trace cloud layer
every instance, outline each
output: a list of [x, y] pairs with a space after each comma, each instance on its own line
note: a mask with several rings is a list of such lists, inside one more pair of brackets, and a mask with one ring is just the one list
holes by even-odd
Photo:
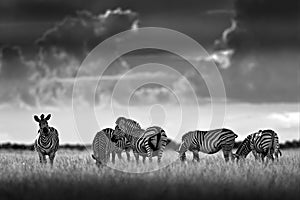
[[[174, 78], [169, 78], [169, 74], [163, 73], [159, 76], [152, 70], [129, 76], [124, 90], [130, 90], [130, 82], [142, 80], [165, 80], [166, 84], [172, 91], [160, 86], [151, 87], [141, 86], [133, 95], [132, 100], [134, 104], [177, 103], [173, 92], [184, 95], [185, 103], [190, 103], [190, 99], [193, 94], [191, 88], [193, 89], [199, 102], [209, 102], [210, 93], [202, 76], [211, 76], [207, 68], [207, 62], [216, 62], [223, 78], [228, 99], [234, 101], [257, 103], [290, 102], [299, 102], [300, 73], [299, 62], [299, 39], [297, 35], [297, 12], [294, 0], [284, 4], [280, 1], [238, 0], [235, 3], [234, 17], [229, 26], [215, 43], [215, 48], [208, 57], [193, 57], [207, 73], [199, 75], [187, 62], [181, 61], [179, 57], [165, 53], [157, 53], [158, 60], [183, 74]], [[78, 68], [81, 62], [94, 47], [107, 38], [121, 31], [136, 28], [142, 13], [138, 14], [129, 10], [114, 9], [116, 10], [108, 10], [102, 14], [96, 15], [88, 11], [81, 11], [66, 17], [35, 39], [35, 43], [28, 47], [8, 46], [1, 45], [0, 80], [0, 102], [1, 106], [9, 104], [20, 106], [25, 108], [51, 106], [66, 106], [71, 104], [73, 85]], [[91, 63], [87, 69], [85, 76], [76, 79], [85, 83], [80, 90], [80, 94], [73, 99], [85, 105], [93, 103], [87, 97], [95, 93], [95, 102], [99, 105], [105, 102], [110, 98], [116, 83], [123, 73], [129, 71], [137, 65], [153, 61], [151, 56], [135, 54], [129, 56], [124, 56], [115, 61], [105, 72], [96, 91], [92, 91], [91, 84], [98, 80], [97, 73], [99, 67], [103, 67], [101, 57], [97, 63]], [[117, 52], [119, 44], [117, 40], [115, 46], [111, 47], [112, 52]], [[207, 12], [208, 16], [219, 15], [220, 11], [215, 12]], [[119, 103], [128, 102], [119, 95]]]
[[299, 102], [299, 91], [298, 93], [300, 75], [299, 60], [299, 40], [297, 28], [299, 23], [298, 19], [297, 0], [292, 0], [287, 2], [283, 2], [279, 0], [271, 1], [264, 1], [256, 0], [252, 1], [244, 0], [237, 0], [235, 3], [235, 16], [232, 20], [231, 26], [223, 32], [221, 39], [216, 41], [216, 47], [217, 51], [228, 50], [234, 51], [233, 55], [229, 55], [232, 63], [225, 68], [220, 67], [226, 87], [228, 96], [239, 101], [260, 102]]
[[[77, 12], [76, 16], [67, 17], [50, 29], [45, 32], [34, 44], [38, 50], [32, 60], [28, 58], [25, 52], [19, 47], [4, 46], [1, 48], [0, 87], [0, 99], [1, 103], [9, 102], [11, 104], [25, 107], [42, 106], [70, 105], [72, 94], [72, 88], [74, 81], [70, 83], [66, 80], [73, 80], [82, 61], [93, 48], [108, 37], [115, 34], [135, 27], [137, 23], [137, 14], [128, 10], [115, 9], [117, 10], [107, 10], [104, 14], [94, 15], [87, 11]], [[114, 76], [127, 69], [126, 62], [120, 59], [115, 61], [107, 71], [107, 74]], [[87, 76], [92, 76], [96, 69], [102, 63], [93, 63], [87, 72]], [[116, 47], [112, 47], [112, 52], [116, 51]]]

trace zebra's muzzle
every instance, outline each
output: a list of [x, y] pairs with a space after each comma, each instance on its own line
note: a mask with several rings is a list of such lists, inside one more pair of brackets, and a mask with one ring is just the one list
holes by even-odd
[[46, 127], [43, 128], [43, 133], [48, 134], [49, 133], [49, 129]]
[[111, 139], [111, 141], [116, 143], [118, 141], [115, 135], [113, 135]]

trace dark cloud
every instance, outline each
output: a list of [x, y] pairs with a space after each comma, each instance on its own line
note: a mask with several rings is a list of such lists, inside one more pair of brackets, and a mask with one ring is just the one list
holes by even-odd
[[191, 12], [198, 12], [210, 10], [231, 8], [232, 0], [225, 0], [221, 1], [217, 0], [207, 0], [203, 1], [193, 0], [188, 0], [184, 1], [178, 0], [167, 0], [163, 1], [159, 0], [148, 1], [130, 0], [125, 1], [121, 0], [91, 0], [87, 1], [83, 0], [66, 0], [62, 1], [58, 0], [45, 1], [37, 0], [29, 0], [25, 1], [21, 0], [2, 0], [0, 3], [0, 19], [7, 21], [12, 20], [26, 19], [39, 20], [54, 20], [58, 21], [66, 15], [74, 14], [78, 10], [88, 10], [95, 14], [96, 13], [102, 13], [109, 9], [114, 9], [118, 7], [135, 10], [140, 13], [144, 13], [146, 15], [153, 15], [166, 12], [173, 13], [179, 13], [191, 14]]
[[[254, 102], [292, 102], [299, 101], [298, 89], [299, 85], [299, 48], [297, 2], [293, 0], [287, 1], [235, 0], [235, 15], [230, 24], [228, 18], [232, 13], [231, 0], [221, 2], [216, 0], [210, 1], [151, 1], [147, 2], [114, 0], [110, 1], [92, 1], [88, 3], [79, 0], [62, 2], [57, 0], [49, 1], [30, 0], [28, 1], [12, 0], [0, 2], [0, 40], [0, 45], [20, 44], [20, 47], [3, 48], [1, 52], [0, 79], [0, 98], [1, 102], [14, 101], [32, 106], [70, 104], [72, 93], [72, 83], [80, 63], [90, 50], [102, 41], [112, 35], [131, 28], [139, 19], [142, 25], [161, 26], [175, 29], [188, 34], [201, 43], [211, 43], [226, 24], [230, 25], [216, 43], [216, 52], [208, 58], [201, 58], [199, 64], [205, 68], [207, 61], [217, 61], [224, 81], [228, 98], [239, 101]], [[209, 93], [203, 77], [191, 70], [188, 64], [173, 57], [164, 55], [163, 62], [177, 70], [188, 80], [200, 99], [209, 97]], [[153, 54], [149, 57], [140, 54], [141, 63], [136, 56], [131, 57], [133, 61], [128, 58], [116, 60], [108, 69], [105, 75], [114, 75], [122, 73], [137, 63], [142, 64], [153, 61]], [[148, 103], [156, 101], [166, 101], [171, 97], [163, 88], [147, 89], [141, 88], [134, 97], [136, 102], [142, 102], [148, 99]], [[95, 97], [98, 105], [110, 94], [117, 80], [110, 80], [97, 89]], [[192, 95], [187, 89], [186, 81], [180, 79], [171, 83], [173, 89], [188, 96]], [[92, 93], [89, 82], [82, 89], [77, 101], [91, 101], [85, 97]], [[100, 63], [96, 63], [85, 73], [92, 78]], [[139, 12], [139, 16], [134, 12], [118, 9], [105, 11], [109, 8], [119, 7], [130, 8]], [[220, 17], [220, 13], [228, 13], [230, 9], [230, 15]], [[20, 34], [22, 39], [16, 39], [14, 34]], [[78, 11], [86, 8], [89, 11]], [[18, 26], [18, 29], [8, 28]], [[36, 30], [35, 27], [44, 27]], [[116, 46], [111, 48], [116, 51]], [[104, 14], [98, 15], [99, 11]]]
[[62, 1], [58, 0], [45, 1], [37, 0], [4, 0], [0, 2], [0, 41], [13, 45], [22, 45], [28, 48], [36, 38], [40, 36], [44, 31], [60, 21], [67, 16], [75, 16], [77, 11], [83, 10], [87, 10], [93, 14], [103, 13], [109, 9], [115, 9], [119, 7], [123, 9], [130, 9], [140, 13], [141, 26], [156, 26], [174, 29], [187, 34], [199, 41], [203, 44], [210, 45], [213, 41], [227, 25], [228, 19], [231, 14], [227, 16], [211, 15], [207, 16], [206, 13], [209, 10], [214, 10], [219, 9], [228, 10], [232, 9], [232, 0], [207, 0], [203, 1], [195, 0], [188, 0], [184, 1], [178, 0], [166, 0], [162, 1], [158, 0], [140, 2], [139, 0], [91, 0], [87, 1], [83, 0], [66, 0]]
[[[15, 99], [17, 103], [28, 106], [58, 105], [61, 104], [70, 105], [72, 94], [72, 83], [56, 80], [61, 79], [73, 79], [84, 57], [97, 45], [106, 38], [119, 32], [130, 29], [137, 20], [137, 14], [128, 10], [115, 9], [117, 10], [109, 10], [101, 15], [94, 15], [87, 11], [77, 12], [76, 16], [66, 18], [44, 33], [35, 43], [38, 50], [31, 61], [25, 58], [20, 47], [12, 47], [2, 48], [1, 55], [0, 84], [0, 99], [5, 102]], [[113, 63], [111, 73], [115, 73], [122, 71], [127, 67], [126, 62], [120, 59]], [[93, 76], [93, 71], [98, 67], [96, 62], [87, 73], [87, 75]], [[84, 100], [84, 93], [89, 91], [88, 86], [82, 89], [83, 94], [80, 98]]]
[[[45, 62], [54, 62], [59, 57], [65, 57], [58, 54], [66, 54], [66, 57], [74, 57], [80, 61], [85, 58], [88, 52], [105, 39], [113, 35], [126, 30], [131, 29], [132, 25], [137, 22], [137, 14], [129, 10], [125, 11], [118, 9], [113, 11], [109, 10], [104, 14], [98, 16], [86, 11], [77, 12], [76, 16], [72, 17], [67, 17], [61, 22], [56, 25], [51, 29], [45, 32], [42, 37], [35, 42], [41, 47], [40, 50]], [[57, 63], [49, 64], [51, 66], [57, 66]]]
[[259, 0], [235, 0], [235, 7], [236, 15], [232, 21], [232, 25], [224, 31], [222, 38], [215, 43], [218, 50], [231, 49], [234, 53], [231, 58], [231, 66], [227, 69], [220, 69], [222, 73], [225, 84], [228, 97], [241, 101], [260, 102], [295, 102], [299, 101], [298, 90], [297, 84], [299, 80], [299, 54], [300, 50], [298, 32], [297, 30], [299, 21], [298, 14], [298, 2], [295, 0], [286, 1], [272, 0], [265, 1]]
[[34, 63], [24, 60], [21, 49], [17, 47], [3, 47], [1, 51], [1, 57], [0, 55], [1, 60], [0, 73], [0, 101], [3, 103], [10, 102], [8, 103], [16, 104], [23, 103], [27, 105], [35, 105], [35, 97], [30, 94], [30, 89], [32, 85], [29, 80], [34, 72]]
[[24, 60], [21, 49], [18, 47], [3, 47], [1, 50], [1, 71], [0, 75], [1, 79], [5, 78], [10, 79], [23, 79], [27, 77], [29, 72], [28, 65], [24, 64]]

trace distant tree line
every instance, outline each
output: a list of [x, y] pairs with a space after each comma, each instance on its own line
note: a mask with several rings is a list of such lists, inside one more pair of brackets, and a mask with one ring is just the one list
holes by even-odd
[[[0, 144], [0, 149], [11, 150], [25, 150], [34, 151], [34, 145], [32, 144], [27, 144], [29, 145], [24, 144], [8, 143], [10, 142], [6, 143]], [[60, 149], [71, 150], [75, 150], [82, 151], [86, 149], [90, 149], [91, 147], [91, 145], [90, 144], [86, 145], [78, 144], [63, 144], [65, 145], [60, 145]], [[292, 141], [286, 141], [285, 143], [281, 143], [280, 146], [281, 149], [285, 149], [300, 148], [300, 140], [294, 140]], [[177, 150], [179, 149], [180, 144], [170, 139], [168, 139], [168, 143], [166, 147], [166, 149]], [[234, 148], [238, 148], [238, 147], [242, 142], [243, 141], [239, 141], [235, 143]]]

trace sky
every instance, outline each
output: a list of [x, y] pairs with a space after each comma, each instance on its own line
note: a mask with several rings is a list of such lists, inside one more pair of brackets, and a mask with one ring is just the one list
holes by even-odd
[[[87, 2], [80, 0], [53, 1], [41, 0], [5, 0], [0, 2], [0, 142], [32, 143], [37, 134], [38, 125], [33, 119], [33, 114], [52, 113], [52, 118], [49, 123], [59, 129], [61, 143], [91, 143], [96, 132], [106, 127], [113, 127], [117, 116], [129, 116], [137, 121], [145, 128], [152, 125], [162, 126], [170, 137], [177, 140], [187, 131], [199, 129], [204, 130], [225, 127], [231, 129], [239, 135], [238, 140], [242, 140], [249, 134], [262, 129], [272, 129], [277, 132], [281, 141], [299, 139], [300, 101], [299, 14], [299, 6], [297, 0], [278, 1], [245, 0], [165, 1], [106, 0], [100, 1], [92, 0]], [[75, 80], [80, 64], [99, 43], [120, 32], [130, 30], [138, 35], [141, 27], [162, 27], [182, 32], [196, 41], [204, 47], [209, 55], [198, 55], [192, 50], [186, 49], [189, 58], [201, 68], [201, 75], [187, 61], [172, 53], [159, 50], [140, 50], [129, 53], [115, 60], [105, 71], [101, 79], [97, 74], [104, 66], [104, 55], [99, 55], [98, 62], [91, 63], [84, 72], [84, 76], [77, 78], [81, 84], [74, 96], [73, 92]], [[224, 84], [226, 96], [216, 96], [212, 105], [211, 92], [207, 84], [215, 84], [215, 77], [210, 66], [213, 61], [216, 65]], [[107, 50], [116, 55], [124, 42], [118, 40]], [[158, 63], [169, 66], [168, 70], [153, 63]], [[116, 87], [121, 85], [122, 90], [116, 91]], [[213, 123], [215, 118], [220, 119], [219, 123]], [[98, 82], [97, 89], [91, 86]], [[140, 83], [139, 88], [132, 87]], [[139, 66], [149, 63], [146, 67]], [[177, 44], [183, 48], [184, 44]]]

